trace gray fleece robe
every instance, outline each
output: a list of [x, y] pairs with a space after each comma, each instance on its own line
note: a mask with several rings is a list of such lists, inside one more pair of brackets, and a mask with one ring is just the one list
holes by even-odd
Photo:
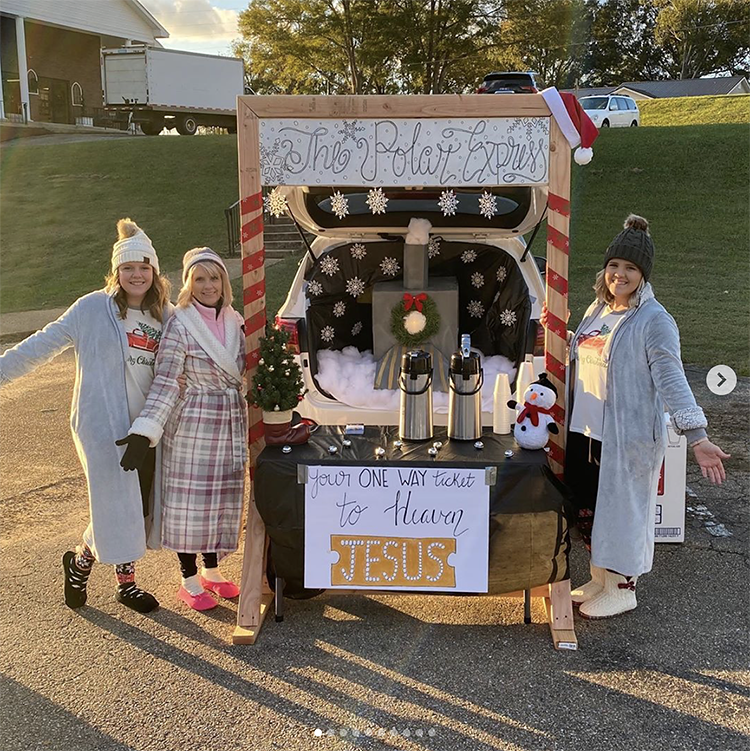
[[[702, 409], [698, 407], [685, 376], [680, 354], [679, 332], [675, 321], [655, 298], [650, 284], [646, 284], [636, 307], [627, 312], [604, 348], [603, 356], [608, 365], [604, 411], [602, 451], [597, 499], [592, 535], [592, 564], [630, 576], [637, 576], [651, 571], [654, 548], [656, 487], [666, 444], [665, 407], [669, 411], [673, 428], [679, 434], [686, 434], [689, 443], [705, 436], [706, 419]], [[570, 354], [568, 416], [572, 411], [578, 352], [576, 342], [578, 336], [600, 311], [604, 304], [595, 301], [588, 309], [574, 336]]]
[[[102, 290], [82, 296], [62, 316], [0, 356], [0, 385], [25, 375], [70, 347], [74, 347], [76, 355], [76, 377], [71, 410], [71, 428], [76, 448], [86, 476], [89, 495], [90, 521], [83, 538], [100, 562], [111, 564], [125, 563], [142, 558], [148, 546], [157, 549], [160, 545], [160, 458], [158, 452], [149, 517], [144, 521], [138, 473], [122, 471], [119, 463], [125, 448], [115, 446], [115, 441], [129, 434], [130, 422], [125, 379], [125, 360], [128, 350], [127, 339], [117, 317], [117, 309], [112, 296]], [[173, 308], [169, 304], [164, 315], [164, 323]]]

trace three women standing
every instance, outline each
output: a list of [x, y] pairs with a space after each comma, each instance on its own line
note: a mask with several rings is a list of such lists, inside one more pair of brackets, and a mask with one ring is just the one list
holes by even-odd
[[[177, 596], [194, 610], [206, 610], [217, 606], [209, 591], [227, 599], [238, 596], [239, 588], [220, 574], [217, 560], [238, 547], [243, 503], [248, 424], [244, 394], [245, 346], [242, 317], [231, 307], [232, 295], [228, 274], [222, 259], [210, 248], [196, 248], [184, 254], [182, 282], [175, 313], [163, 332], [153, 385], [143, 409], [122, 442], [129, 444], [121, 465], [127, 470], [142, 467], [148, 450], [163, 440], [162, 546], [177, 552], [183, 580]], [[177, 378], [184, 374], [187, 383], [181, 396]], [[199, 576], [196, 554], [202, 553], [203, 565]]]
[[135, 585], [135, 561], [145, 555], [146, 546], [159, 548], [159, 463], [153, 450], [145, 455], [137, 476], [123, 474], [119, 467], [121, 452], [114, 444], [143, 408], [153, 377], [155, 359], [165, 322], [171, 312], [168, 280], [159, 274], [159, 259], [149, 238], [131, 219], [122, 219], [117, 223], [118, 239], [112, 248], [111, 269], [104, 289], [80, 297], [61, 317], [0, 356], [0, 381], [8, 382], [29, 373], [72, 346], [76, 355], [76, 376], [71, 413], [71, 430], [88, 485], [90, 521], [77, 548], [63, 555], [65, 603], [73, 609], [86, 604], [88, 579], [94, 562], [114, 564], [117, 585], [115, 596], [119, 602], [139, 612], [150, 612], [158, 606], [157, 599]]

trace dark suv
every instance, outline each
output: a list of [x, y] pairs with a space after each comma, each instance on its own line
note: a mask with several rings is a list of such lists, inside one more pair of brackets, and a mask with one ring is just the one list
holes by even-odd
[[538, 89], [533, 72], [494, 72], [486, 75], [483, 80], [476, 93], [481, 94], [526, 93], [537, 93]]

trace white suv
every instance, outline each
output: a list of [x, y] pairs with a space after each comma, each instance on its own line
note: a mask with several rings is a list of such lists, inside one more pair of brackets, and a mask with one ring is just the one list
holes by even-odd
[[[543, 333], [538, 323], [545, 292], [543, 277], [544, 261], [528, 254], [523, 236], [539, 223], [547, 203], [547, 187], [501, 187], [488, 189], [495, 198], [496, 210], [490, 219], [480, 212], [481, 190], [456, 188], [458, 203], [455, 215], [444, 216], [438, 206], [441, 189], [383, 188], [388, 201], [386, 213], [373, 214], [367, 204], [367, 188], [339, 189], [348, 200], [348, 212], [341, 217], [332, 201], [333, 188], [316, 187], [279, 187], [295, 220], [315, 237], [296, 274], [286, 300], [277, 314], [276, 323], [291, 333], [291, 343], [303, 371], [307, 393], [299, 411], [323, 424], [362, 423], [372, 425], [398, 425], [399, 391], [373, 389], [377, 362], [373, 354], [373, 293], [381, 282], [398, 282], [402, 279], [404, 239], [411, 217], [422, 217], [433, 223], [428, 254], [430, 279], [447, 278], [458, 287], [458, 334], [470, 333], [473, 346], [484, 355], [483, 424], [492, 425], [492, 395], [496, 373], [514, 371], [522, 361], [534, 357], [534, 374], [543, 371]], [[447, 393], [434, 392], [435, 424], [447, 424]]]
[[580, 98], [580, 104], [592, 121], [598, 128], [613, 127], [637, 127], [640, 123], [640, 114], [636, 102], [630, 96], [611, 95], [607, 96], [592, 96]]

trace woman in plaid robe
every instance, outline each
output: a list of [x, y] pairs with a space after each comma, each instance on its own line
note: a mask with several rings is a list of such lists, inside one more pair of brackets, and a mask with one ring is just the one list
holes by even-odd
[[[190, 250], [183, 260], [183, 285], [174, 315], [164, 331], [157, 360], [155, 378], [144, 408], [129, 430], [129, 456], [122, 458], [125, 469], [132, 458], [137, 463], [141, 445], [156, 445], [163, 436], [162, 546], [177, 552], [183, 577], [178, 597], [195, 610], [206, 610], [217, 605], [207, 590], [226, 598], [237, 597], [239, 588], [219, 573], [217, 560], [237, 548], [240, 532], [247, 450], [247, 412], [244, 394], [245, 347], [241, 316], [231, 307], [232, 292], [227, 272], [221, 257], [207, 247]], [[187, 381], [182, 397], [176, 378], [182, 373]], [[197, 553], [203, 553], [203, 568], [198, 576]]]

